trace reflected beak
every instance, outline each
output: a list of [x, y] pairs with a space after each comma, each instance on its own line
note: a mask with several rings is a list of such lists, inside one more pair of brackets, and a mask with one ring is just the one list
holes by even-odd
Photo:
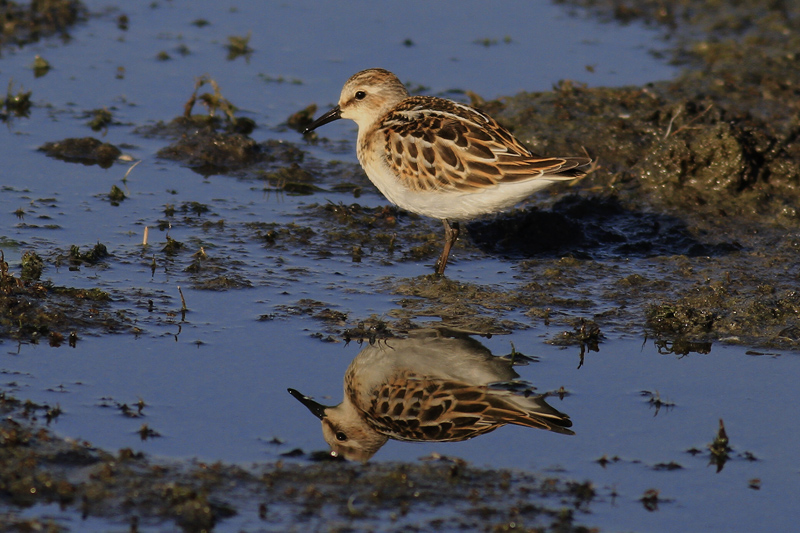
[[287, 389], [290, 394], [308, 408], [311, 412], [313, 414], [321, 420], [326, 416], [325, 412], [326, 406], [318, 403], [294, 389], [290, 388]]
[[339, 106], [337, 106], [317, 119], [302, 132], [304, 134], [310, 133], [312, 131], [321, 126], [336, 120], [341, 119], [341, 110]]

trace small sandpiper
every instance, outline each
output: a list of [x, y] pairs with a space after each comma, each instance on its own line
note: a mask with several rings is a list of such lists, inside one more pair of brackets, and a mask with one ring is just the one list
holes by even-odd
[[585, 157], [541, 157], [533, 154], [504, 128], [486, 114], [472, 107], [446, 99], [426, 96], [410, 96], [406, 88], [392, 72], [375, 68], [358, 72], [345, 83], [337, 106], [314, 121], [304, 133], [341, 118], [353, 119], [358, 125], [357, 156], [369, 179], [390, 202], [408, 211], [442, 220], [445, 228], [445, 245], [435, 267], [436, 274], [444, 274], [451, 248], [459, 235], [459, 222], [512, 207], [536, 191], [558, 181], [571, 180], [585, 175], [592, 159]]

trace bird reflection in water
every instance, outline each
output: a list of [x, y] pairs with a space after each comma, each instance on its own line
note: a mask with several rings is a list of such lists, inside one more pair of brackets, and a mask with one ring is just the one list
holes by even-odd
[[344, 399], [338, 406], [325, 406], [293, 389], [288, 391], [321, 420], [324, 438], [331, 447], [331, 455], [367, 462], [390, 438], [404, 441], [448, 442], [463, 441], [492, 431], [508, 423], [572, 435], [570, 417], [547, 404], [543, 394], [532, 394], [532, 387], [519, 380], [511, 359], [493, 356], [487, 348], [466, 333], [442, 328], [413, 331], [406, 339], [393, 338], [366, 345], [349, 365], [344, 378]]

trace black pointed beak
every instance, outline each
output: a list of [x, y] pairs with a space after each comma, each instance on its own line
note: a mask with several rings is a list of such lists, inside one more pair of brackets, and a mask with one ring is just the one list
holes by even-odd
[[310, 124], [302, 133], [305, 134], [309, 133], [319, 127], [326, 124], [336, 120], [341, 119], [341, 110], [338, 105], [326, 113]]
[[290, 388], [287, 389], [290, 394], [308, 408], [311, 412], [313, 414], [321, 420], [326, 416], [325, 412], [326, 406], [318, 403], [294, 389]]

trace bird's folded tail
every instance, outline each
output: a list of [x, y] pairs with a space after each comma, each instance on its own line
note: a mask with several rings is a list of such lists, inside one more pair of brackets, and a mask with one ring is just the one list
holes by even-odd
[[592, 163], [592, 159], [587, 157], [565, 157], [559, 158], [565, 162], [559, 167], [545, 172], [543, 175], [550, 179], [569, 180], [581, 177], [587, 174], [588, 170], [588, 166]]

